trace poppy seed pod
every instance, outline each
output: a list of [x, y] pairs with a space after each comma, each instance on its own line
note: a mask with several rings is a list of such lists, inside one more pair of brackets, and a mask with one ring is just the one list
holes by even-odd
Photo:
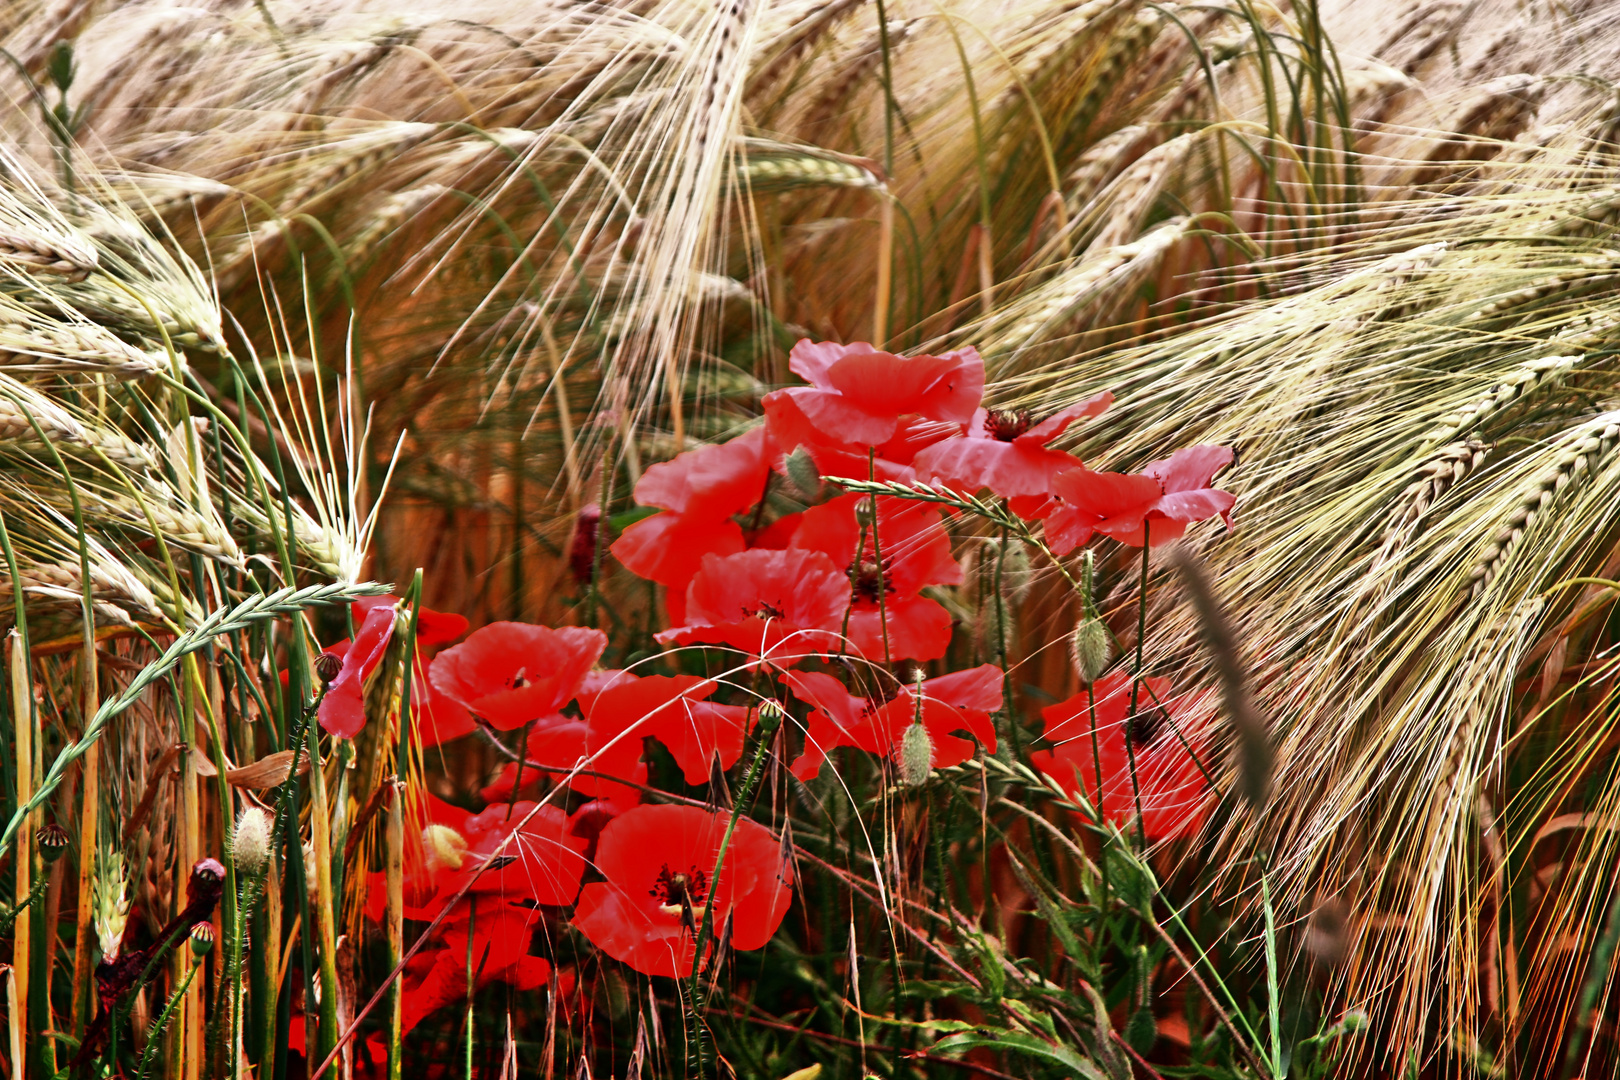
[[230, 850], [232, 859], [238, 869], [249, 874], [257, 874], [265, 868], [270, 856], [273, 826], [272, 816], [264, 809], [254, 806], [244, 807], [238, 818], [232, 836]]
[[42, 857], [47, 864], [55, 862], [66, 850], [70, 843], [70, 839], [66, 831], [59, 825], [52, 823], [41, 827], [36, 833], [36, 840]]
[[1080, 619], [1070, 633], [1070, 647], [1072, 663], [1081, 680], [1087, 684], [1093, 683], [1107, 667], [1112, 655], [1112, 646], [1107, 628], [1099, 618], [1093, 616]]
[[212, 950], [215, 939], [215, 935], [212, 925], [206, 922], [198, 922], [192, 926], [190, 933], [190, 946], [193, 956], [199, 959], [207, 956]]
[[900, 741], [898, 759], [902, 782], [909, 786], [917, 786], [926, 781], [931, 770], [933, 751], [933, 740], [923, 723], [914, 723], [907, 728]]
[[314, 662], [315, 673], [323, 684], [330, 684], [336, 679], [343, 669], [343, 659], [334, 653], [328, 652], [322, 652]]

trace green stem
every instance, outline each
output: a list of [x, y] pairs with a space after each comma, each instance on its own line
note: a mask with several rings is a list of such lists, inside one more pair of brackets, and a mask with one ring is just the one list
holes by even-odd
[[1136, 829], [1139, 842], [1146, 847], [1146, 836], [1136, 758], [1130, 725], [1136, 717], [1138, 702], [1138, 692], [1142, 678], [1147, 610], [1147, 594], [1150, 548], [1147, 522], [1143, 521], [1143, 541], [1139, 593], [1138, 632], [1135, 647], [1135, 656], [1129, 710], [1124, 720], [1122, 733], [1127, 755], [1136, 819]]

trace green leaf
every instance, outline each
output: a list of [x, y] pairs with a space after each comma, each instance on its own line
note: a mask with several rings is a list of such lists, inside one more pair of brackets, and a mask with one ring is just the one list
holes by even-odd
[[935, 1053], [965, 1052], [974, 1049], [985, 1048], [1003, 1052], [1015, 1052], [1059, 1065], [1067, 1069], [1078, 1080], [1107, 1080], [1106, 1075], [1090, 1060], [1064, 1044], [1046, 1041], [1028, 1033], [979, 1026], [971, 1031], [949, 1036], [935, 1043], [929, 1050]]

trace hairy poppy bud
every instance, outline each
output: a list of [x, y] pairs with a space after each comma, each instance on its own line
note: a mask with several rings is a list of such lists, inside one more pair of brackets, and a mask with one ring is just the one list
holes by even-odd
[[45, 863], [54, 863], [66, 850], [70, 843], [70, 839], [66, 831], [59, 825], [52, 823], [41, 827], [36, 833], [35, 839]]
[[215, 939], [215, 933], [210, 923], [204, 922], [198, 922], [192, 926], [190, 933], [190, 947], [194, 957], [200, 959], [207, 956], [212, 950]]
[[257, 874], [265, 868], [269, 860], [273, 826], [273, 817], [265, 810], [255, 806], [244, 807], [237, 820], [230, 846], [231, 856], [238, 869], [249, 874]]
[[822, 482], [820, 473], [812, 456], [807, 448], [801, 445], [785, 458], [785, 468], [789, 479], [800, 492], [808, 498], [814, 498], [820, 491]]
[[336, 654], [328, 652], [322, 652], [316, 659], [314, 663], [314, 669], [317, 676], [323, 684], [329, 684], [336, 679], [343, 668], [343, 659]]
[[424, 827], [422, 835], [423, 844], [430, 866], [435, 869], [461, 869], [468, 846], [466, 839], [452, 827], [434, 823]]
[[931, 770], [933, 753], [933, 741], [925, 726], [920, 723], [913, 723], [905, 731], [900, 741], [898, 758], [902, 782], [909, 786], [917, 786], [926, 781]]
[[855, 507], [854, 513], [857, 523], [864, 528], [871, 528], [874, 518], [872, 500], [864, 497]]
[[1107, 667], [1112, 655], [1112, 646], [1107, 628], [1098, 617], [1086, 617], [1078, 621], [1070, 635], [1071, 660], [1077, 673], [1085, 684], [1093, 683]]

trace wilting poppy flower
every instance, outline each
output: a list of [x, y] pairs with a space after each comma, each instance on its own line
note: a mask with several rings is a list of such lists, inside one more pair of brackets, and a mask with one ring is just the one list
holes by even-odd
[[[876, 548], [869, 531], [863, 542], [855, 511], [870, 500], [864, 495], [845, 495], [805, 511], [791, 547], [823, 552], [837, 565], [845, 566], [852, 588], [847, 629], [849, 644], [865, 657], [928, 660], [943, 656], [951, 638], [951, 618], [942, 606], [917, 594], [924, 586], [961, 583], [961, 565], [952, 557], [950, 540], [938, 508], [899, 498], [878, 497]], [[884, 640], [885, 616], [887, 620], [887, 651]]]
[[784, 856], [779, 842], [766, 828], [747, 818], [738, 819], [718, 879], [713, 875], [722, 840], [731, 816], [688, 806], [662, 805], [633, 808], [613, 819], [600, 832], [595, 864], [605, 880], [585, 885], [580, 895], [573, 924], [604, 952], [644, 974], [689, 977], [696, 954], [695, 936], [708, 908], [715, 939], [731, 919], [731, 945], [744, 950], [761, 948], [777, 930], [791, 901], [791, 864]]
[[814, 707], [808, 719], [804, 752], [789, 768], [801, 781], [816, 777], [829, 750], [839, 746], [854, 746], [872, 753], [892, 756], [906, 729], [920, 718], [933, 743], [931, 767], [940, 768], [959, 764], [973, 756], [974, 743], [953, 733], [966, 730], [993, 752], [997, 744], [989, 713], [1002, 707], [1003, 672], [994, 665], [984, 665], [897, 688], [893, 697], [882, 701], [851, 695], [835, 677], [822, 673], [789, 672], [784, 676], [795, 697]]
[[1028, 413], [978, 409], [962, 437], [947, 439], [920, 450], [913, 463], [918, 478], [975, 492], [985, 487], [1004, 497], [1046, 495], [1056, 474], [1082, 464], [1075, 456], [1046, 446], [1078, 419], [1099, 416], [1113, 401], [1112, 393], [1103, 392], [1034, 424]]
[[[1171, 698], [1168, 678], [1144, 678], [1139, 686], [1136, 715], [1127, 718], [1131, 697], [1131, 675], [1116, 672], [1100, 678], [1093, 688], [1094, 711], [1086, 692], [1042, 710], [1046, 739], [1054, 743], [1054, 749], [1032, 752], [1030, 762], [1068, 791], [1082, 796], [1095, 806], [1098, 801], [1098, 764], [1101, 769], [1101, 813], [1124, 829], [1134, 821], [1139, 797], [1146, 838], [1163, 839], [1193, 835], [1203, 823], [1206, 811], [1208, 783], [1171, 725], [1181, 702]], [[1203, 739], [1181, 727], [1183, 737], [1202, 756]], [[1135, 757], [1136, 784], [1133, 790], [1130, 755]]]
[[701, 568], [688, 587], [684, 625], [657, 634], [659, 642], [726, 644], [763, 658], [786, 650], [790, 655], [834, 648], [849, 598], [849, 579], [821, 552], [793, 549], [745, 551], [725, 558], [705, 555]]
[[892, 440], [901, 427], [901, 417], [913, 414], [932, 421], [969, 422], [983, 394], [984, 363], [974, 349], [967, 348], [939, 356], [899, 357], [862, 342], [846, 345], [802, 339], [791, 351], [789, 368], [812, 385], [773, 391], [762, 400], [772, 438], [785, 452], [803, 443], [853, 447], [876, 447]]
[[607, 636], [599, 630], [576, 627], [553, 628], [516, 622], [494, 622], [472, 633], [466, 641], [439, 654], [431, 664], [430, 677], [435, 688], [499, 730], [509, 731], [556, 711], [575, 695], [585, 674], [605, 650]]
[[709, 780], [711, 763], [717, 756], [722, 769], [729, 769], [741, 755], [747, 728], [749, 709], [702, 700], [715, 691], [717, 683], [698, 676], [635, 676], [623, 673], [610, 685], [595, 694], [580, 694], [580, 705], [586, 715], [590, 749], [606, 756], [624, 744], [640, 749], [642, 737], [654, 737], [668, 749], [690, 783], [697, 784]]
[[1210, 487], [1214, 474], [1231, 463], [1234, 455], [1229, 448], [1205, 445], [1179, 450], [1168, 459], [1149, 463], [1140, 474], [1093, 472], [1082, 467], [1063, 472], [1053, 480], [1053, 489], [1063, 506], [1046, 517], [1046, 536], [1058, 554], [1072, 549], [1096, 531], [1131, 546], [1143, 546], [1144, 535], [1153, 546], [1182, 537], [1188, 524], [1218, 515], [1231, 527], [1230, 511], [1236, 499], [1229, 493]]
[[678, 512], [694, 518], [722, 519], [752, 507], [762, 499], [774, 452], [765, 427], [760, 426], [724, 443], [708, 445], [681, 454], [670, 461], [649, 466], [635, 485], [633, 496], [636, 504]]
[[577, 585], [584, 586], [591, 582], [596, 564], [596, 554], [600, 539], [602, 514], [599, 505], [594, 502], [581, 507], [577, 512], [572, 533], [567, 547], [570, 572]]
[[[344, 659], [343, 667], [328, 688], [317, 713], [322, 728], [337, 737], [352, 738], [365, 726], [364, 684], [382, 660], [396, 624], [397, 597], [367, 597], [356, 602], [355, 610], [363, 616], [353, 641], [340, 641], [326, 650]], [[467, 631], [468, 621], [459, 615], [438, 612], [424, 607], [417, 613], [417, 648], [429, 648], [452, 641]], [[429, 709], [430, 730], [448, 732], [434, 741], [442, 741], [467, 732], [459, 730], [464, 723], [470, 731], [470, 720], [453, 702], [437, 701], [434, 695], [417, 693], [419, 731], [423, 718], [420, 709]], [[418, 662], [416, 680], [425, 684], [425, 672]]]

